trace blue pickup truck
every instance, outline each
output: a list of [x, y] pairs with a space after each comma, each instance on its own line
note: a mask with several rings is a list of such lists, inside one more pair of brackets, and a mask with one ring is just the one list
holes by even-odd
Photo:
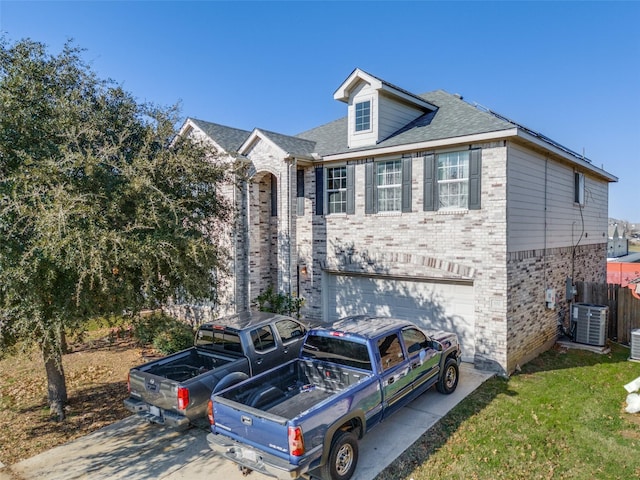
[[456, 389], [459, 375], [460, 351], [457, 335], [445, 332], [426, 333], [412, 323], [390, 318], [358, 316], [343, 319], [326, 328], [316, 328], [309, 331], [299, 357], [280, 366], [212, 395], [208, 410], [211, 432], [207, 437], [209, 445], [214, 451], [239, 465], [245, 473], [254, 470], [275, 478], [288, 479], [317, 477], [326, 480], [347, 480], [354, 474], [358, 458], [358, 440], [371, 429], [397, 410], [434, 385], [441, 393], [450, 394]]

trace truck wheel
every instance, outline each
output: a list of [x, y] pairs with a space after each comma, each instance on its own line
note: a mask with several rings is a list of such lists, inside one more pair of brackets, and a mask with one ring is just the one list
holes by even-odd
[[321, 468], [321, 475], [324, 480], [346, 480], [350, 479], [355, 471], [358, 459], [358, 443], [356, 435], [352, 432], [346, 431], [339, 431], [334, 438], [327, 461]]
[[445, 363], [444, 369], [438, 381], [437, 386], [438, 391], [444, 394], [450, 394], [455, 391], [458, 383], [459, 373], [459, 369], [456, 360], [452, 358], [448, 358]]

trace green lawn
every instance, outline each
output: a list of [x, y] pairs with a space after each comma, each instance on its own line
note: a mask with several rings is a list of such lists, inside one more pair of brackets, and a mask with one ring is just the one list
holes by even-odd
[[521, 372], [508, 379], [495, 377], [489, 380], [454, 409], [376, 478], [376, 480], [479, 479], [625, 479], [640, 478], [640, 414], [628, 414], [624, 411], [627, 392], [622, 386], [640, 376], [640, 363], [628, 361], [629, 349], [613, 344], [611, 355], [600, 355], [582, 350], [551, 350], [524, 366]]
[[628, 249], [630, 253], [633, 252], [640, 252], [640, 244], [635, 244], [629, 243]]

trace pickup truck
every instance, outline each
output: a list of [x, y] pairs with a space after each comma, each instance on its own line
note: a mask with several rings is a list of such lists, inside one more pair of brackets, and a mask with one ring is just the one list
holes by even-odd
[[457, 388], [459, 374], [460, 352], [458, 339], [454, 333], [441, 332], [427, 333], [410, 322], [380, 317], [355, 316], [343, 319], [326, 328], [313, 328], [308, 333], [298, 358], [257, 376], [212, 394], [208, 409], [211, 432], [206, 436], [210, 448], [240, 466], [245, 474], [253, 470], [278, 479], [311, 478], [317, 477], [327, 480], [347, 480], [354, 474], [358, 458], [358, 440], [386, 418], [435, 384], [440, 392], [450, 394]]
[[211, 394], [297, 357], [308, 329], [306, 324], [287, 316], [262, 312], [245, 312], [202, 324], [197, 331], [193, 347], [131, 369], [128, 378], [129, 397], [123, 401], [126, 409], [143, 417], [153, 423], [163, 424], [180, 430], [199, 423], [209, 426], [206, 420], [207, 403]]

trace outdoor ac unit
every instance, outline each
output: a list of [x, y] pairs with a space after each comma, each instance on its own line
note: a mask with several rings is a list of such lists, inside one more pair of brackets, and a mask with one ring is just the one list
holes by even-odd
[[575, 335], [574, 340], [579, 343], [596, 346], [604, 346], [606, 342], [607, 334], [608, 306], [596, 305], [584, 303], [575, 303], [572, 308], [572, 320], [575, 324]]
[[638, 329], [631, 330], [631, 346], [630, 359], [640, 361], [640, 328]]

